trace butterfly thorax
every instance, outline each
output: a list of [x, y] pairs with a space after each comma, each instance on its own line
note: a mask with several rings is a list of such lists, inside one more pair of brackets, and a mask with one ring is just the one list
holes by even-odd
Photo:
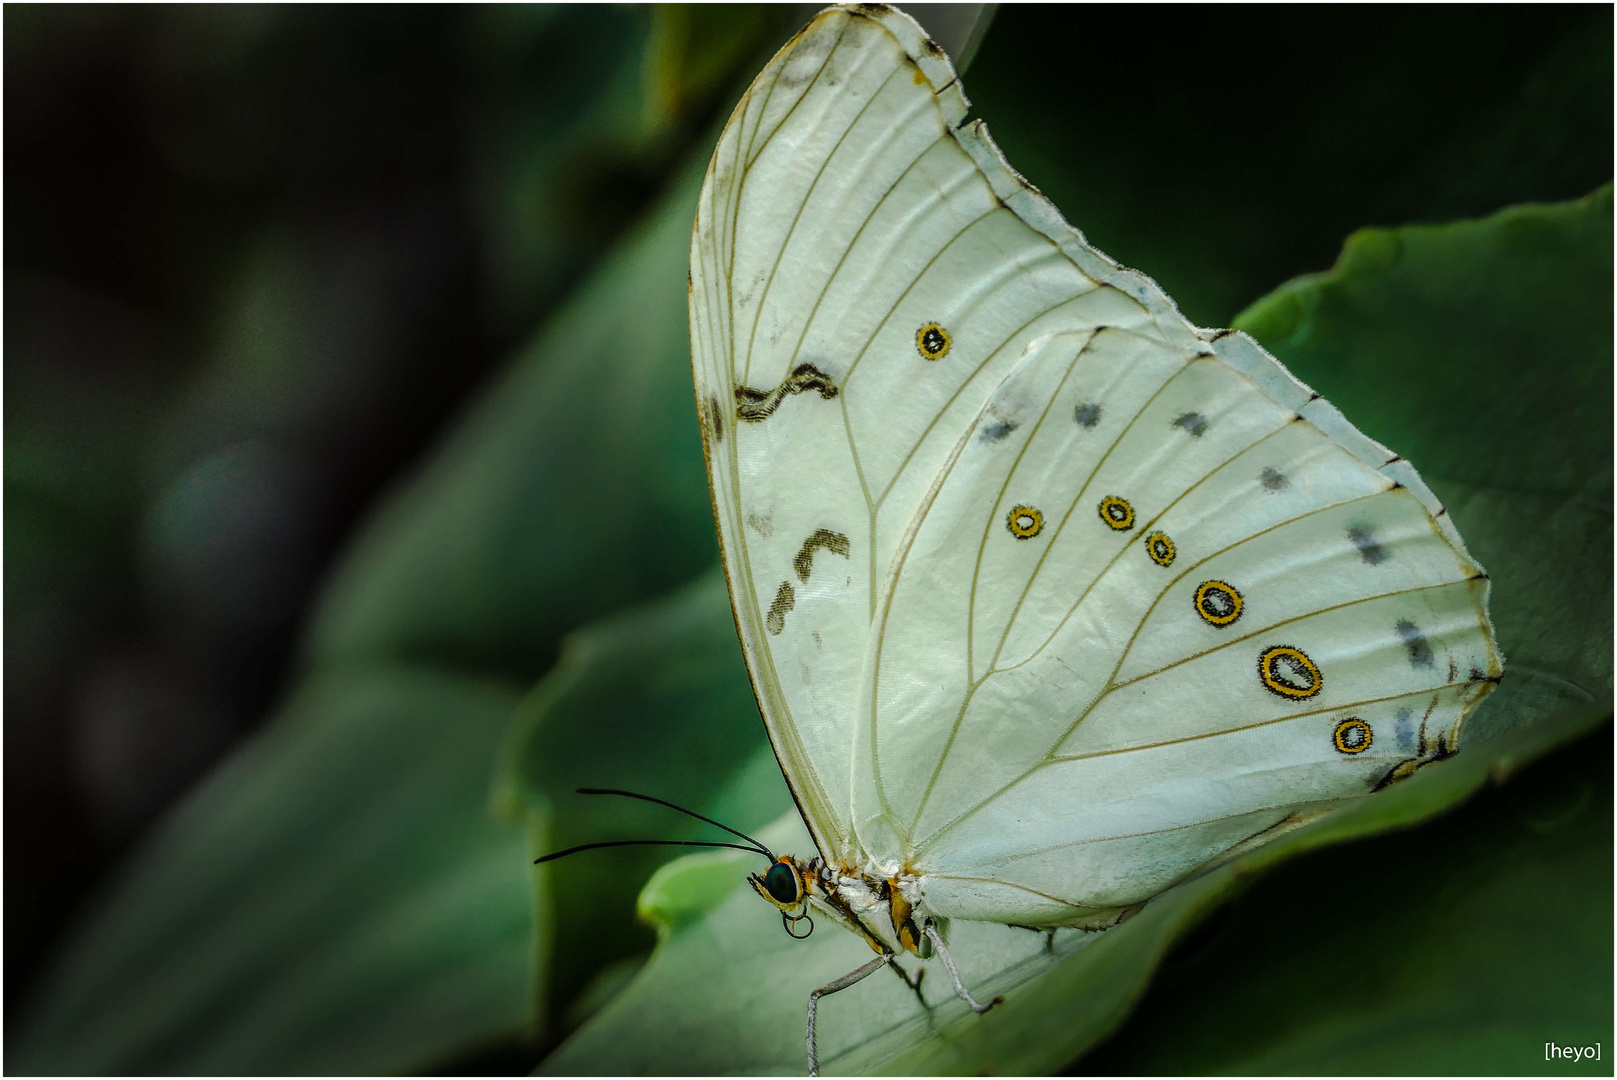
[[782, 854], [766, 875], [753, 875], [748, 880], [760, 895], [781, 911], [791, 933], [793, 924], [803, 919], [811, 908], [828, 916], [866, 941], [874, 951], [885, 955], [905, 951], [926, 959], [933, 953], [930, 943], [924, 935], [915, 905], [919, 895], [919, 881], [912, 873], [883, 878], [842, 866], [832, 866], [819, 856], [806, 861]]

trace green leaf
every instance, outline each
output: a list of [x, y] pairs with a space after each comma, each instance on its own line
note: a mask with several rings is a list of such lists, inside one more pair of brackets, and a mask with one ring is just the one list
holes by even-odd
[[1609, 726], [1424, 829], [1302, 857], [1258, 883], [1182, 957], [1170, 960], [1127, 1024], [1078, 1066], [1091, 1074], [1487, 1074], [1610, 1075], [1610, 1062], [1545, 1061], [1544, 1043], [1612, 1046], [1612, 799]]
[[[576, 787], [623, 788], [670, 800], [745, 831], [773, 820], [791, 804], [763, 730], [736, 637], [723, 576], [715, 571], [662, 600], [630, 610], [570, 637], [561, 661], [519, 709], [496, 775], [497, 800], [510, 812], [533, 821], [533, 854], [599, 841], [647, 839], [740, 841], [726, 833], [664, 808], [620, 797], [575, 795]], [[636, 898], [648, 876], [671, 857], [671, 848], [650, 846], [580, 854], [546, 864], [536, 873], [536, 888], [553, 920], [548, 997], [563, 1003], [578, 995], [593, 975], [617, 961], [649, 952], [655, 941], [651, 928], [634, 922]]]
[[419, 1069], [455, 1048], [520, 1030], [529, 1020], [531, 909], [521, 828], [491, 826], [487, 813], [488, 763], [518, 697], [495, 681], [379, 667], [316, 676], [292, 699], [263, 735], [228, 761], [170, 815], [104, 895], [50, 980], [32, 1018], [8, 1046], [7, 1068], [24, 1073], [108, 1074], [373, 1073]]
[[1133, 11], [1052, 5], [1004, 5], [964, 87], [1009, 159], [1107, 254], [1154, 277], [1197, 325], [1226, 326], [1235, 312], [1282, 281], [1329, 264], [1346, 234], [1363, 225], [1448, 221], [1481, 215], [1513, 203], [1575, 199], [1612, 176], [1612, 21], [1604, 9], [1412, 6], [1380, 9], [1373, 18], [1345, 6], [1268, 8], [1239, 17], [1215, 7], [1181, 9], [1151, 24], [1149, 49], [1131, 44], [1141, 29]]
[[[1604, 719], [1610, 710], [1583, 709], [1431, 768], [1377, 798], [1293, 834], [1166, 893], [1127, 924], [1103, 934], [1059, 933], [1053, 954], [1043, 953], [1042, 936], [1006, 927], [956, 922], [952, 947], [974, 992], [1005, 995], [1006, 1004], [979, 1019], [954, 999], [936, 963], [925, 987], [930, 1014], [895, 980], [883, 974], [821, 1003], [821, 1062], [827, 1072], [878, 1072], [896, 1074], [1052, 1072], [1123, 1019], [1174, 940], [1259, 873], [1302, 852], [1358, 836], [1408, 826], [1440, 812], [1495, 778], [1510, 776], [1539, 755]], [[632, 985], [543, 1064], [544, 1074], [767, 1074], [801, 1072], [804, 1007], [809, 991], [862, 964], [871, 955], [861, 941], [830, 924], [803, 943], [785, 936], [777, 912], [739, 884], [753, 864], [738, 853], [692, 855], [661, 868], [642, 894], [641, 912], [659, 923], [663, 943]], [[794, 812], [758, 835], [776, 851], [811, 850], [806, 831]]]
[[[1124, 1018], [1175, 941], [1255, 876], [1302, 852], [1423, 822], [1609, 715], [1610, 673], [1610, 464], [1611, 198], [1609, 188], [1576, 204], [1509, 209], [1483, 221], [1356, 235], [1336, 271], [1288, 286], [1244, 315], [1243, 323], [1368, 430], [1419, 463], [1496, 579], [1495, 617], [1507, 659], [1507, 677], [1467, 737], [1465, 754], [1167, 892], [1125, 925], [1099, 935], [1062, 932], [1048, 955], [1027, 931], [957, 922], [955, 951], [974, 990], [1007, 995], [1007, 1005], [979, 1019], [951, 1000], [938, 971], [926, 991], [936, 1008], [924, 1013], [898, 982], [883, 974], [822, 1004], [822, 1056], [827, 1070], [909, 1073], [1053, 1071], [1093, 1045]], [[786, 938], [774, 910], [741, 887], [721, 896], [716, 872], [727, 856], [707, 855], [664, 868], [642, 899], [641, 910], [664, 925], [661, 946], [633, 983], [544, 1064], [545, 1072], [788, 1072], [801, 1070], [801, 1025], [807, 992], [869, 959], [861, 942], [829, 925], [806, 943]], [[1538, 513], [1495, 513], [1498, 503], [1454, 497], [1461, 481], [1478, 490], [1499, 489], [1504, 506], [1520, 488], [1537, 495], [1575, 551], [1565, 560], [1537, 564], [1544, 528]], [[1402, 898], [1396, 863], [1366, 869], [1406, 925], [1444, 917], [1445, 884]], [[809, 849], [801, 824], [787, 819], [762, 837], [780, 850]], [[1484, 874], [1510, 876], [1503, 852], [1474, 844]], [[1514, 423], [1542, 430], [1563, 423], [1548, 451]], [[1439, 1062], [1452, 1046], [1438, 1032], [1429, 1040], [1427, 1061]], [[1502, 904], [1498, 919], [1531, 919], [1531, 906]], [[1452, 958], [1471, 946], [1468, 937], [1444, 937]], [[1301, 991], [1313, 1000], [1330, 1001], [1326, 983]], [[1521, 977], [1506, 955], [1497, 978]], [[748, 863], [735, 856], [738, 883]]]
[[[1576, 708], [1528, 733], [1483, 744], [1377, 797], [1290, 835], [1161, 895], [1133, 920], [1101, 936], [1094, 946], [1058, 967], [976, 1025], [964, 1025], [881, 1066], [890, 1075], [966, 1072], [1051, 1073], [1106, 1033], [1124, 1017], [1175, 940], [1243, 887], [1243, 882], [1302, 852], [1414, 824], [1444, 811], [1485, 784], [1497, 772], [1510, 773], [1552, 747], [1578, 736], [1611, 716], [1609, 701], [1603, 708]], [[1400, 888], [1401, 865], [1374, 856], [1358, 861], [1362, 893], [1388, 898], [1380, 921], [1424, 926], [1447, 921], [1456, 885], [1441, 880], [1426, 893]], [[1378, 936], [1381, 924], [1350, 910], [1311, 911], [1305, 916], [1316, 934], [1331, 932], [1345, 920], [1353, 924], [1359, 958], [1399, 944]], [[1302, 977], [1270, 985], [1267, 991], [1309, 1000], [1316, 1011], [1330, 1015], [1337, 993], [1330, 973], [1302, 969]], [[1465, 935], [1445, 935], [1448, 955], [1432, 958], [1434, 940], [1416, 935], [1402, 943], [1413, 951], [1399, 973], [1437, 967], [1475, 947]], [[1494, 893], [1484, 931], [1538, 916], [1534, 899]], [[1467, 1068], [1446, 1066], [1465, 1038], [1447, 1042], [1442, 1032], [1432, 1032], [1426, 1049], [1434, 1072], [1464, 1072]], [[1454, 876], [1463, 884], [1467, 872], [1508, 876], [1512, 871], [1499, 851], [1483, 850], [1479, 867], [1463, 867]], [[1297, 894], [1278, 889], [1269, 895], [1275, 911], [1284, 913], [1300, 900]], [[1159, 1040], [1173, 1028], [1173, 1019], [1163, 1018], [1148, 1038]], [[1297, 1063], [1277, 1071], [1338, 1071]], [[1494, 967], [1488, 974], [1495, 979], [1521, 973]], [[1438, 1011], [1454, 1002], [1426, 1001], [1426, 1010]], [[1184, 1071], [1205, 1071], [1207, 1065], [1184, 1063]], [[1472, 847], [1488, 845], [1486, 833]]]
[[685, 323], [687, 238], [702, 173], [694, 164], [680, 176], [643, 231], [612, 255], [466, 416], [418, 478], [394, 495], [370, 523], [336, 576], [315, 619], [311, 652], [322, 661], [383, 656], [428, 657], [438, 662], [535, 678], [550, 666], [561, 634], [624, 605], [665, 591], [710, 566], [716, 555], [699, 434], [692, 404]]
[[[488, 817], [488, 775], [523, 686], [549, 666], [564, 632], [600, 614], [668, 588], [713, 563], [715, 549], [698, 433], [691, 410], [683, 274], [697, 173], [693, 164], [644, 232], [591, 279], [411, 483], [374, 518], [326, 591], [314, 631], [307, 686], [161, 828], [163, 840], [134, 853], [129, 870], [105, 888], [18, 1041], [31, 1072], [376, 1072], [421, 1070], [492, 1039], [511, 1040], [541, 1024], [549, 911], [534, 903], [523, 831]], [[434, 923], [406, 942], [367, 944], [416, 910]], [[454, 845], [405, 842], [435, 820], [462, 830]], [[392, 875], [347, 851], [352, 842], [403, 860]], [[617, 912], [627, 921], [643, 875], [622, 884]], [[597, 960], [651, 944], [630, 930]], [[224, 837], [203, 827], [223, 815], [240, 833]], [[755, 708], [747, 716], [750, 755], [759, 737]], [[290, 893], [285, 909], [266, 913], [265, 898]], [[443, 687], [472, 687], [464, 701]], [[748, 695], [738, 657], [728, 657]], [[340, 801], [319, 818], [309, 810]], [[528, 821], [542, 831], [542, 807]]]
[[[422, 1070], [488, 1040], [517, 1038], [536, 1022], [535, 915], [523, 831], [488, 816], [488, 774], [523, 685], [547, 667], [562, 633], [600, 611], [661, 590], [713, 562], [713, 541], [684, 347], [683, 259], [694, 192], [686, 182], [651, 231], [585, 288], [424, 472], [372, 522], [324, 598], [310, 673], [290, 704], [159, 827], [159, 838], [133, 853], [128, 869], [105, 885], [13, 1044], [13, 1060], [36, 1072], [376, 1072]], [[605, 438], [622, 421], [630, 437]]]
[[1509, 208], [1479, 222], [1359, 232], [1350, 237], [1334, 270], [1290, 283], [1246, 310], [1237, 321], [1364, 430], [1416, 464], [1493, 580], [1492, 613], [1507, 666], [1507, 678], [1469, 723], [1471, 740], [1575, 705], [1612, 694], [1611, 552], [1612, 548], [1612, 188], [1608, 186], [1577, 203]]

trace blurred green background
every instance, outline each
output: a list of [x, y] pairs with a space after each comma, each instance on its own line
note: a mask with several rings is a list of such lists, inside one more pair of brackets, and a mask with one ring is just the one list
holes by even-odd
[[[637, 833], [700, 835], [645, 808], [595, 805], [569, 793], [582, 782], [647, 789], [755, 830], [789, 808], [747, 687], [723, 595], [690, 390], [682, 281], [696, 187], [721, 121], [759, 66], [813, 11], [806, 7], [70, 7], [6, 6], [5, 567], [5, 1069], [57, 1073], [529, 1072], [574, 1033], [636, 1047], [612, 1009], [660, 938], [635, 912], [636, 895], [668, 855], [649, 848], [529, 870], [537, 850]], [[1009, 158], [1107, 253], [1154, 276], [1201, 325], [1242, 323], [1367, 430], [1420, 465], [1490, 570], [1504, 650], [1525, 689], [1478, 721], [1499, 738], [1581, 707], [1568, 739], [1606, 715], [1611, 689], [1611, 199], [1491, 218], [1503, 206], [1579, 200], [1612, 180], [1612, 11], [1606, 7], [1149, 9], [1002, 6], [979, 39], [965, 86]], [[1512, 1015], [1523, 1041], [1611, 1037], [1610, 736], [1597, 731], [1434, 823], [1296, 858], [1167, 931], [1112, 1020], [1036, 1065], [1096, 1072], [1536, 1071], [1544, 1061], [1461, 1053]], [[615, 1067], [678, 1072], [697, 1066], [641, 1050]], [[1319, 933], [1356, 919], [1377, 953]], [[658, 1008], [649, 968], [633, 1000]], [[1485, 218], [1450, 231], [1396, 230]]]

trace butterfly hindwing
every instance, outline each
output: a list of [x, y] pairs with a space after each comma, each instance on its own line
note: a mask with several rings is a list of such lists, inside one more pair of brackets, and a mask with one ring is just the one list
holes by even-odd
[[[1486, 576], [1446, 535], [1428, 501], [1266, 391], [1211, 346], [1180, 350], [1118, 330], [1039, 341], [992, 397], [941, 475], [892, 571], [868, 661], [855, 822], [862, 843], [874, 858], [921, 872], [929, 905], [940, 914], [1013, 922], [1055, 922], [1139, 902], [1242, 844], [1344, 800], [1363, 796], [1456, 747], [1459, 721], [1491, 687], [1501, 668], [1486, 617]], [[1396, 466], [1393, 455], [1370, 448], [1373, 461]]]

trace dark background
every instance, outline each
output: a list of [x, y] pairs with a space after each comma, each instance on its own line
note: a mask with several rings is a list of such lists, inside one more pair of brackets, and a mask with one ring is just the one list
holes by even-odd
[[[323, 575], [376, 498], [423, 457], [466, 400], [648, 208], [786, 32], [791, 12], [732, 9], [722, 23], [644, 8], [11, 7], [5, 8], [5, 673], [5, 1009], [9, 1024], [86, 898], [155, 817], [263, 718], [295, 670], [300, 628]], [[1220, 325], [1282, 280], [1328, 267], [1354, 228], [1476, 216], [1516, 201], [1575, 199], [1612, 177], [1612, 14], [1608, 7], [1184, 8], [1001, 8], [970, 70], [969, 93], [1009, 158], [1108, 254], [1155, 275], [1193, 321]], [[528, 661], [517, 676], [538, 679], [546, 665]]]

